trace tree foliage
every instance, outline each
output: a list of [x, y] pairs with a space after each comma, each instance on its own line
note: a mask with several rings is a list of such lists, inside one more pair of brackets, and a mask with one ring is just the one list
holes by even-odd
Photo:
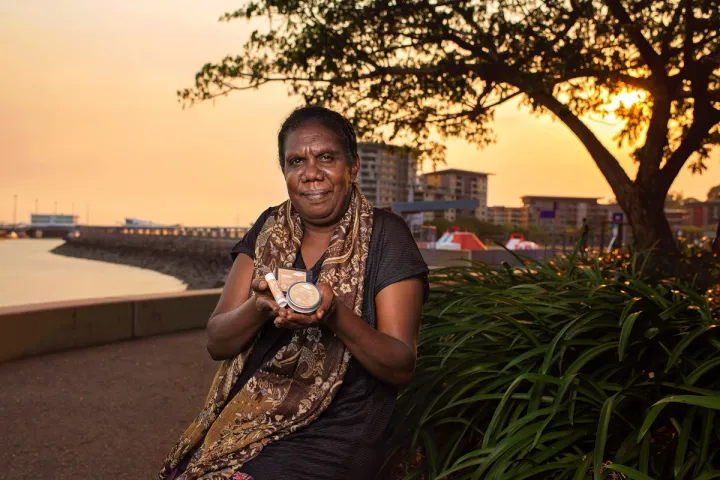
[[707, 194], [707, 200], [709, 201], [716, 200], [720, 200], [720, 185], [716, 185], [709, 190]]
[[[583, 142], [636, 227], [662, 211], [665, 195], [685, 164], [695, 172], [704, 172], [711, 147], [720, 141], [720, 0], [405, 0], [313, 0], [254, 0], [223, 16], [221, 20], [267, 18], [266, 27], [254, 31], [240, 53], [206, 65], [197, 74], [194, 87], [178, 92], [182, 101], [190, 104], [239, 90], [255, 88], [271, 82], [288, 82], [290, 91], [306, 101], [335, 107], [351, 117], [363, 138], [409, 144], [436, 161], [442, 153], [442, 146], [433, 142], [433, 131], [442, 138], [457, 137], [482, 147], [496, 140], [491, 124], [497, 107], [514, 98], [538, 114], [549, 113], [561, 121]], [[586, 115], [606, 116], [615, 95], [629, 90], [644, 92], [644, 99], [631, 105], [622, 105], [611, 113], [623, 122], [615, 141], [633, 147], [638, 166], [637, 178], [631, 180], [620, 164], [580, 118]]]

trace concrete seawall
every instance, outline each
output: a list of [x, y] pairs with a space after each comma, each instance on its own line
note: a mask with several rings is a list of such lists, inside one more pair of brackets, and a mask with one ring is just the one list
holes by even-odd
[[26, 357], [82, 347], [94, 346], [162, 334], [194, 329], [203, 328], [217, 303], [222, 289], [210, 289], [169, 294], [149, 295], [103, 299], [60, 302], [0, 308], [0, 330], [3, 334], [0, 338], [0, 363]]

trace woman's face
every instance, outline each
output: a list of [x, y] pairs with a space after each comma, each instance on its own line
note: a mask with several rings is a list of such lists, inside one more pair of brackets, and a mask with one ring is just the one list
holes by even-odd
[[349, 167], [341, 139], [333, 132], [317, 122], [308, 122], [294, 129], [287, 135], [285, 143], [285, 168], [284, 172], [290, 200], [303, 221], [319, 226], [337, 223], [343, 217], [351, 192], [351, 185], [357, 174], [358, 166], [358, 158], [354, 159]]

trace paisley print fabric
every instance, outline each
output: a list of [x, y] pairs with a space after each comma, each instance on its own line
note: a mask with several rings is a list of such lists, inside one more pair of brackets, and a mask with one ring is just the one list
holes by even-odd
[[[310, 424], [329, 406], [343, 381], [352, 355], [328, 327], [318, 325], [295, 331], [290, 342], [279, 350], [276, 355], [253, 375], [238, 394], [227, 403], [229, 393], [241, 372], [254, 343], [233, 359], [223, 362], [215, 376], [202, 412], [185, 432], [168, 456], [159, 475], [159, 479], [167, 479], [186, 455], [194, 450], [186, 469], [177, 476], [177, 480], [226, 480], [239, 471], [241, 466], [259, 454], [266, 445]], [[333, 289], [336, 299], [358, 315], [362, 314], [365, 269], [373, 224], [373, 208], [354, 184], [349, 207], [335, 231], [325, 255], [318, 281], [328, 283]], [[264, 224], [255, 246], [254, 279], [280, 267], [292, 267], [302, 242], [303, 232], [302, 221], [290, 202], [286, 200]]]

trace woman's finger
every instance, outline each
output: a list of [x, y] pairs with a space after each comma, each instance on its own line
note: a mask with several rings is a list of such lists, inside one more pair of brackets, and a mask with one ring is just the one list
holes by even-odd
[[277, 316], [280, 312], [281, 308], [273, 298], [262, 295], [256, 297], [256, 302], [255, 304], [258, 310], [262, 311], [271, 312]]
[[322, 302], [316, 312], [317, 319], [320, 320], [324, 317], [331, 308], [333, 303], [335, 300], [335, 296], [333, 291], [329, 284], [325, 283], [322, 283], [317, 286], [321, 289], [322, 295]]
[[265, 292], [268, 290], [268, 286], [267, 282], [264, 278], [260, 277], [255, 279], [254, 279], [251, 284], [251, 288], [255, 291], [259, 293], [261, 292]]
[[294, 312], [290, 312], [288, 315], [288, 319], [297, 323], [307, 325], [311, 325], [317, 323], [318, 319], [316, 315], [311, 315], [301, 314]]
[[306, 325], [289, 320], [287, 318], [283, 318], [277, 317], [274, 322], [276, 327], [280, 328], [297, 329], [301, 329], [306, 327]]

